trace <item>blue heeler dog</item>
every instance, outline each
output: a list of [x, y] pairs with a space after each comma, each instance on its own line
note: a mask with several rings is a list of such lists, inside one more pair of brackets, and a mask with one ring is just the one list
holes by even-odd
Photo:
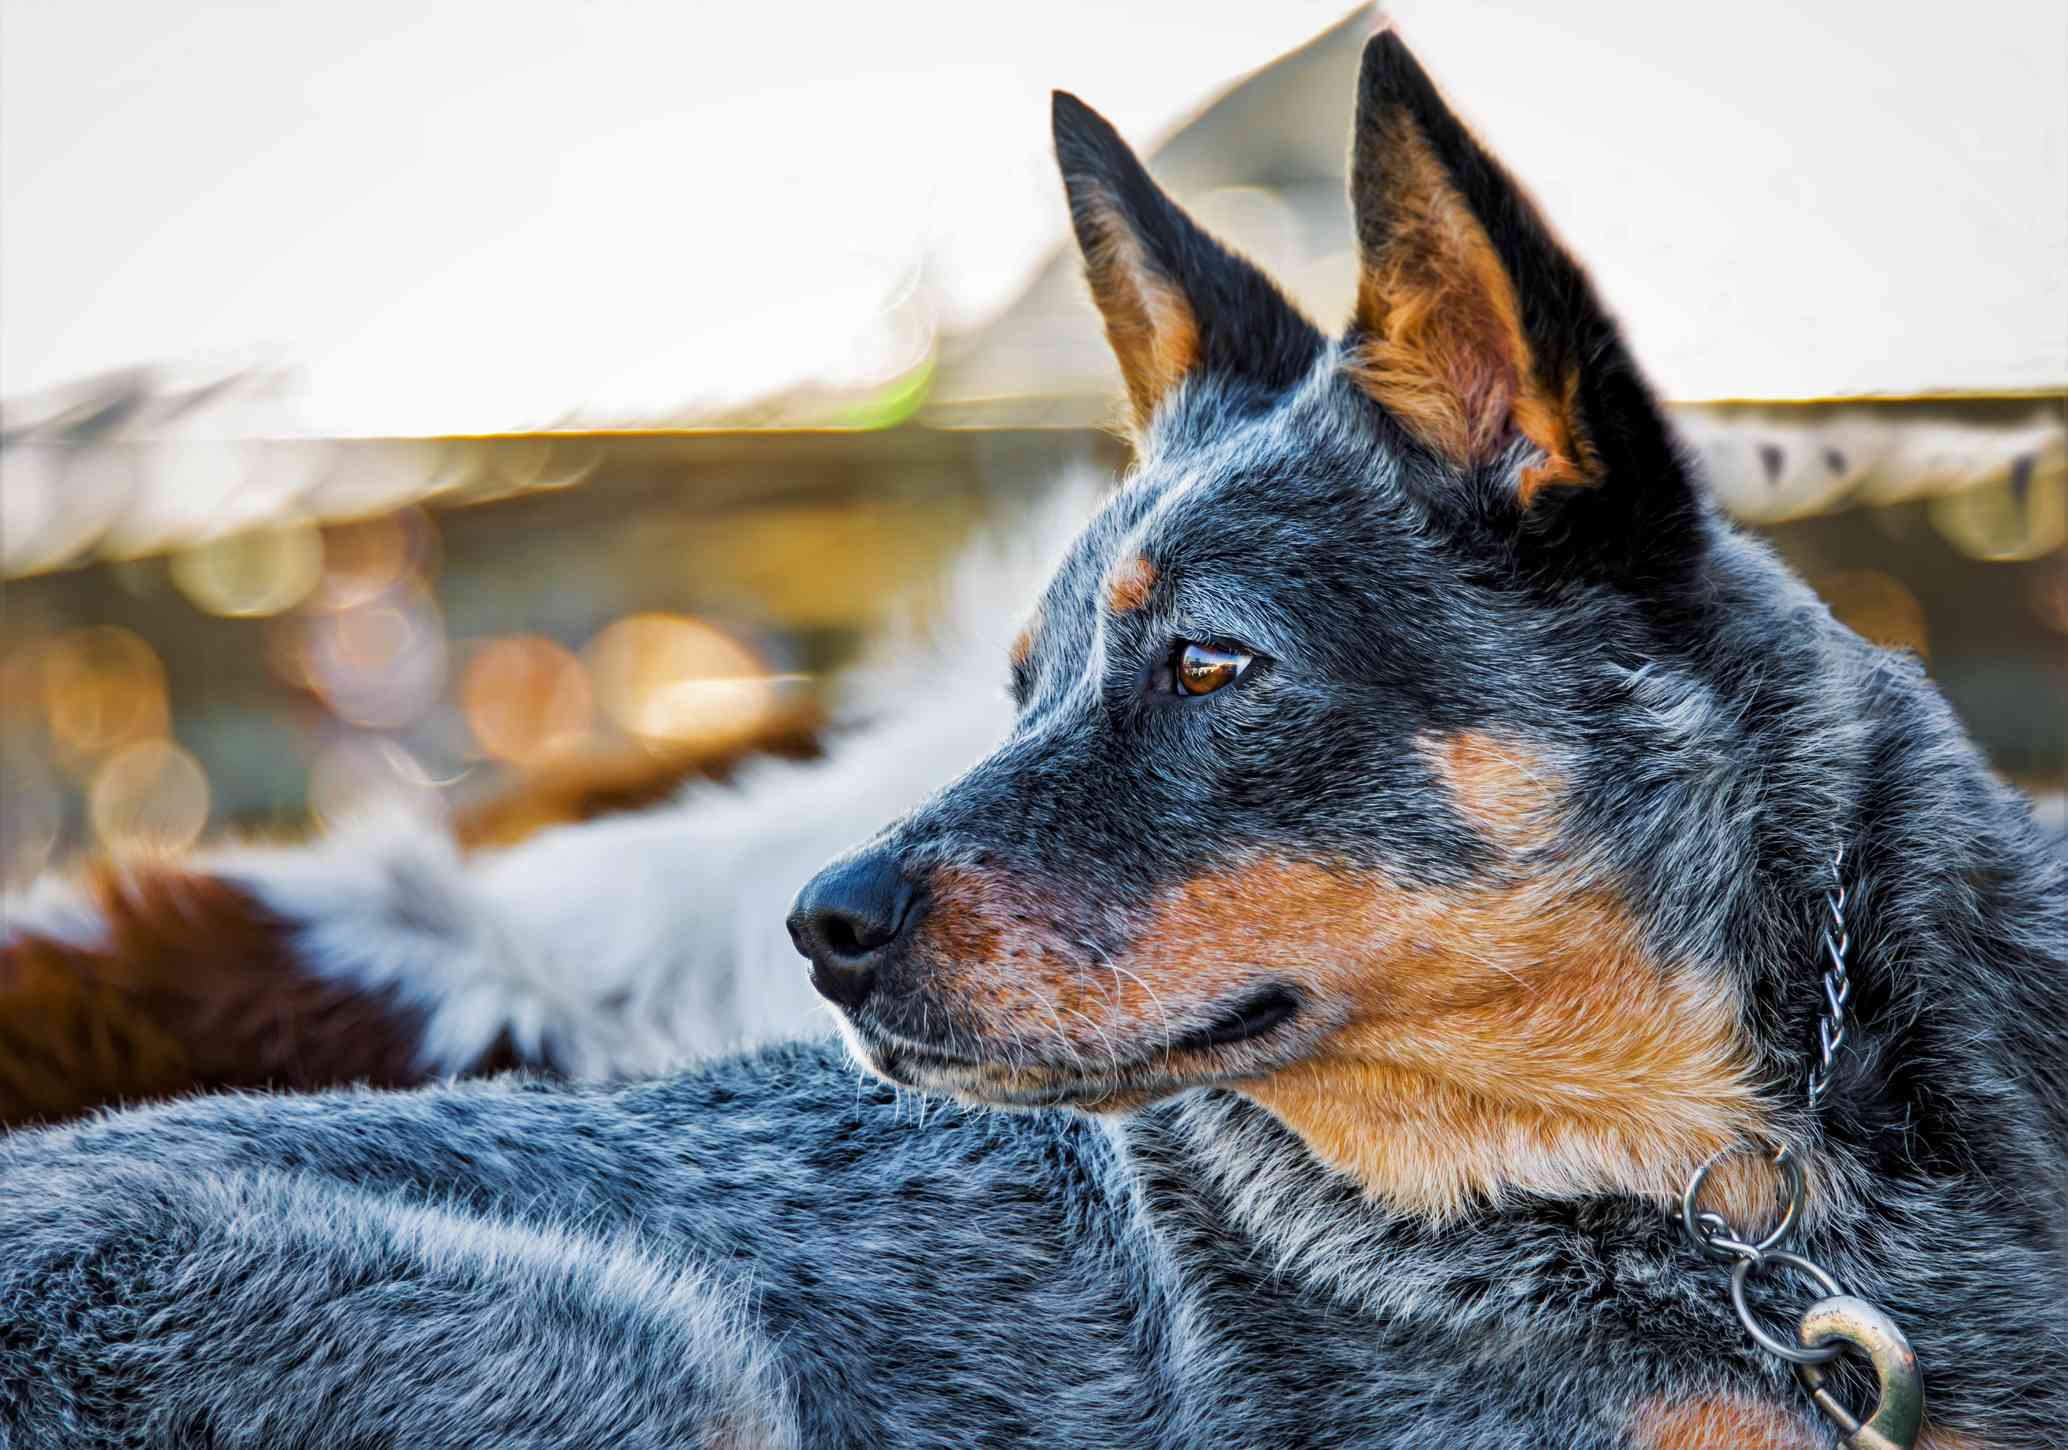
[[[628, 1087], [502, 1079], [411, 1092], [205, 1098], [12, 1137], [0, 1145], [0, 1442], [10, 1446], [1097, 1446], [1784, 1447], [1833, 1445], [1839, 1432], [1741, 1328], [1719, 1265], [1683, 1237], [1681, 1191], [1698, 1164], [1738, 1145], [1784, 1145], [1807, 1185], [1794, 1247], [1906, 1329], [1924, 1371], [1931, 1447], [2068, 1444], [2068, 884], [2021, 800], [1991, 776], [1918, 668], [1856, 639], [1706, 499], [1586, 278], [1390, 34], [1368, 47], [1355, 119], [1353, 204], [1363, 268], [1354, 319], [1332, 340], [1187, 219], [1098, 115], [1059, 94], [1054, 133], [1075, 227], [1131, 400], [1140, 463], [1074, 545], [1013, 652], [1017, 724], [988, 760], [804, 887], [790, 925], [868, 1078], [828, 1045], [795, 1045]], [[1847, 1033], [1814, 1104], [1830, 864], [1839, 852], [1851, 941]], [[1750, 1235], [1783, 1176], [1749, 1152], [1715, 1175], [1702, 1206]], [[1761, 1262], [1749, 1307], [1781, 1333], [1821, 1289]], [[1863, 1410], [1878, 1388], [1854, 1369], [1832, 1391]]]

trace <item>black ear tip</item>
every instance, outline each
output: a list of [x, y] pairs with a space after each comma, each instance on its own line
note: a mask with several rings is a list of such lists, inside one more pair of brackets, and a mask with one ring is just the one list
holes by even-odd
[[1109, 170], [1123, 165], [1130, 153], [1111, 123], [1075, 96], [1061, 89], [1052, 92], [1052, 127], [1057, 154], [1067, 172], [1090, 168]]
[[1357, 102], [1359, 132], [1400, 107], [1421, 119], [1425, 126], [1448, 112], [1431, 79], [1397, 31], [1389, 26], [1368, 39], [1363, 54]]
[[1064, 90], [1054, 90], [1052, 94], [1052, 122], [1058, 139], [1068, 136], [1080, 136], [1089, 139], [1101, 139], [1114, 133], [1111, 125], [1094, 110], [1074, 95]]
[[1362, 91], [1394, 92], [1423, 75], [1422, 69], [1394, 26], [1388, 22], [1369, 38], [1364, 48], [1361, 65]]
[[1383, 18], [1377, 25], [1365, 44], [1363, 56], [1364, 63], [1367, 67], [1380, 60], [1407, 57], [1409, 52], [1397, 26], [1388, 18]]

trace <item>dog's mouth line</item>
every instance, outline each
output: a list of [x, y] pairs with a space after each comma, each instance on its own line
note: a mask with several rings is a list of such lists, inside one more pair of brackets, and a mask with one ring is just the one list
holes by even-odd
[[1085, 1093], [1099, 1095], [1132, 1090], [1148, 1083], [1168, 1080], [1169, 1059], [1239, 1046], [1266, 1037], [1293, 1020], [1300, 1013], [1300, 1000], [1289, 988], [1273, 983], [1222, 1007], [1206, 1024], [1177, 1035], [1145, 1055], [1123, 1061], [1015, 1063], [1006, 1053], [993, 1056], [967, 1049], [951, 1050], [870, 1023], [860, 1034], [882, 1066], [901, 1079], [911, 1070], [952, 1080], [955, 1086], [969, 1088], [980, 1082], [986, 1091], [996, 1091], [1003, 1085], [985, 1080], [1001, 1073], [1016, 1074], [1032, 1071], [1071, 1080], [1068, 1086], [1059, 1083], [1032, 1090], [1029, 1095], [1056, 1095], [1058, 1102]]
[[1195, 1052], [1233, 1045], [1263, 1036], [1292, 1019], [1299, 1010], [1298, 1000], [1289, 989], [1274, 983], [1225, 1008], [1210, 1024], [1174, 1038], [1169, 1050], [1175, 1052]]

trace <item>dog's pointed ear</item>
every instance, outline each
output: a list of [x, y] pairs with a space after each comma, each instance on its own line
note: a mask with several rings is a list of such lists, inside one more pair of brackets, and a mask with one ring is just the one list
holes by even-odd
[[1088, 282], [1125, 380], [1135, 432], [1144, 435], [1157, 405], [1190, 375], [1210, 372], [1267, 389], [1287, 388], [1307, 370], [1326, 345], [1321, 334], [1260, 271], [1213, 240], [1159, 187], [1109, 122], [1074, 97], [1058, 90], [1053, 97], [1054, 141], [1074, 228], [1084, 259]]
[[1353, 142], [1351, 196], [1359, 244], [1359, 290], [1345, 349], [1351, 376], [1422, 444], [1462, 469], [1475, 470], [1503, 458], [1519, 437], [1541, 455], [1517, 475], [1514, 501], [1527, 511], [1548, 493], [1597, 488], [1612, 476], [1679, 464], [1663, 419], [1583, 271], [1556, 240], [1528, 198], [1443, 103], [1430, 79], [1392, 31], [1373, 36], [1364, 53]]

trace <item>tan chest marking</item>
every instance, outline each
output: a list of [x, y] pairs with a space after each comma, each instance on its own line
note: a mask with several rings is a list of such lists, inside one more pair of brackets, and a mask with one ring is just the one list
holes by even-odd
[[[1676, 1401], [1663, 1396], [1643, 1404], [1630, 1426], [1632, 1450], [1824, 1450], [1835, 1442], [1816, 1411], [1805, 1404], [1797, 1411], [1732, 1395]], [[1982, 1443], [1966, 1435], [1925, 1427], [1915, 1450], [1988, 1450]]]
[[1814, 1418], [1815, 1412], [1791, 1413], [1778, 1406], [1735, 1397], [1717, 1397], [1680, 1402], [1662, 1397], [1643, 1406], [1631, 1426], [1633, 1450], [1824, 1450], [1829, 1441]]

